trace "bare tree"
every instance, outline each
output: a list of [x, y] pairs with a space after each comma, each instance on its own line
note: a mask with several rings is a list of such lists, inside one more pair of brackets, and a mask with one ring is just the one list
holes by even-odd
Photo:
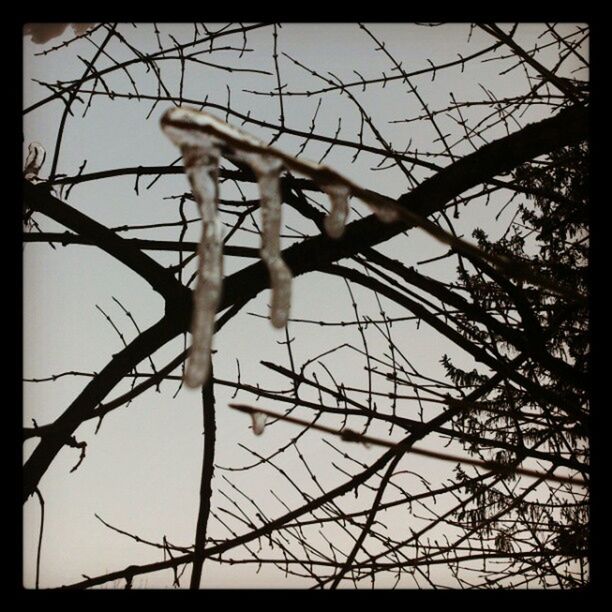
[[[55, 417], [41, 419], [41, 394], [26, 394], [24, 504], [40, 507], [40, 525], [25, 521], [36, 551], [24, 561], [41, 587], [46, 558], [53, 558], [44, 517], [54, 496], [94, 490], [87, 471], [110, 420], [157, 400], [181, 406], [198, 394], [204, 433], [197, 509], [190, 540], [178, 545], [160, 523], [161, 539], [95, 514], [100, 526], [145, 548], [148, 561], [115, 555], [118, 567], [90, 576], [91, 558], [84, 555], [81, 579], [67, 571], [56, 587], [146, 587], [149, 575], [156, 585], [202, 587], [229, 583], [206, 575], [265, 575], [265, 584], [326, 588], [349, 587], [579, 587], [588, 583], [589, 431], [588, 238], [588, 27], [581, 24], [328, 24], [74, 24], [74, 34], [29, 24], [23, 33], [46, 45], [26, 61], [26, 80], [35, 82], [25, 107], [24, 243], [53, 268], [57, 257], [73, 248], [107, 294], [115, 282], [94, 267], [114, 260], [129, 271], [124, 295], [142, 310], [114, 296], [97, 311], [122, 344], [120, 351], [83, 336], [88, 354], [107, 360], [101, 369], [74, 366], [41, 374], [28, 370], [28, 354], [41, 350], [34, 322], [26, 319], [26, 388], [56, 389], [60, 381], [71, 381], [69, 401]], [[148, 409], [126, 444], [165, 428], [157, 411]], [[48, 280], [59, 304], [73, 301], [83, 313], [93, 308], [87, 292], [75, 296]], [[77, 457], [70, 472], [48, 477], [66, 447]], [[104, 460], [119, 474], [134, 469], [121, 452]], [[42, 125], [53, 128], [54, 142], [32, 138]], [[175, 149], [159, 127], [162, 114], [165, 131], [180, 130]], [[300, 40], [317, 41], [320, 54], [314, 57]], [[77, 69], [73, 77], [38, 71]], [[191, 330], [196, 347], [186, 373]], [[25, 285], [33, 282], [32, 264], [25, 266]], [[77, 473], [86, 480], [70, 490]]]

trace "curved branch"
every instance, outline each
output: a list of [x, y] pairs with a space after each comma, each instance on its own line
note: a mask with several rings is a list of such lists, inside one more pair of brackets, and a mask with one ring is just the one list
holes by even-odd
[[25, 502], [35, 490], [43, 475], [56, 455], [69, 440], [73, 431], [94, 412], [98, 405], [122, 378], [125, 373], [130, 371], [134, 366], [170, 341], [186, 326], [175, 319], [164, 317], [141, 334], [130, 344], [113, 358], [95, 378], [91, 380], [79, 395], [59, 418], [53, 423], [52, 428], [40, 441], [38, 445], [24, 465], [23, 474], [23, 501]]

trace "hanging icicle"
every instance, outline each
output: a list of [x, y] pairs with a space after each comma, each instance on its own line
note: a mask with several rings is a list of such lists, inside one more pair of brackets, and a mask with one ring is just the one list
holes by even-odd
[[261, 255], [269, 270], [272, 294], [270, 318], [273, 326], [282, 329], [288, 321], [291, 301], [291, 290], [292, 276], [291, 272], [282, 259], [280, 247], [281, 214], [282, 204], [280, 181], [280, 175], [283, 168], [282, 162], [274, 157], [252, 153], [242, 153], [238, 157], [248, 164], [257, 178], [260, 191], [261, 214], [262, 220], [262, 238]]
[[[193, 346], [186, 369], [185, 382], [189, 387], [197, 387], [204, 383], [208, 375], [215, 316], [220, 301], [222, 282], [222, 243], [220, 226], [217, 216], [219, 163], [221, 155], [249, 166], [257, 179], [260, 193], [262, 224], [261, 256], [269, 271], [271, 291], [271, 323], [278, 328], [285, 327], [290, 313], [292, 274], [281, 257], [280, 240], [282, 201], [280, 179], [283, 169], [288, 168], [313, 179], [330, 198], [331, 209], [324, 222], [325, 230], [330, 237], [337, 239], [342, 236], [350, 209], [349, 200], [355, 190], [350, 182], [329, 167], [293, 157], [216, 118], [208, 113], [187, 108], [173, 108], [166, 112], [161, 120], [162, 129], [181, 150], [191, 188], [202, 214], [202, 236], [198, 251], [199, 256], [197, 284], [194, 293], [194, 309], [192, 323]], [[385, 202], [374, 201], [366, 197], [366, 201], [381, 220], [388, 222], [398, 219], [396, 210]]]
[[194, 306], [192, 320], [192, 349], [185, 373], [185, 383], [190, 387], [195, 388], [201, 386], [207, 379], [210, 367], [210, 358], [216, 311], [220, 302], [223, 273], [222, 242], [222, 232], [217, 213], [218, 189], [218, 176], [220, 153], [217, 147], [210, 142], [203, 146], [183, 145], [182, 150], [186, 171], [195, 198], [199, 206], [202, 220], [202, 235], [198, 249], [198, 271], [194, 296]]

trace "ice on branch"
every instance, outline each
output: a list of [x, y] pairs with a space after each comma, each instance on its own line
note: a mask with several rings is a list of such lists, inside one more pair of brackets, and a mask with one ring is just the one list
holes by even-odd
[[46, 157], [46, 151], [39, 143], [34, 142], [29, 145], [24, 170], [24, 178], [33, 183], [41, 182], [38, 176]]
[[217, 217], [219, 163], [222, 155], [249, 167], [257, 179], [260, 193], [262, 224], [261, 256], [269, 271], [272, 295], [271, 304], [271, 323], [280, 329], [286, 325], [290, 310], [292, 274], [281, 257], [280, 241], [282, 198], [280, 181], [283, 170], [288, 169], [312, 178], [330, 198], [331, 209], [325, 220], [325, 230], [331, 238], [341, 238], [349, 212], [349, 198], [353, 195], [361, 196], [381, 220], [389, 222], [397, 219], [397, 211], [385, 202], [376, 202], [361, 193], [363, 191], [329, 167], [296, 158], [264, 143], [244, 132], [205, 112], [180, 107], [168, 110], [161, 118], [161, 125], [164, 132], [182, 151], [185, 168], [193, 193], [202, 213], [202, 236], [199, 248], [198, 278], [194, 295], [194, 310], [192, 322], [193, 344], [186, 371], [185, 382], [189, 387], [197, 387], [204, 383], [208, 375], [215, 316], [220, 298], [222, 282], [222, 244], [220, 227]]
[[266, 415], [260, 412], [255, 411], [250, 413], [252, 421], [252, 428], [255, 435], [262, 435], [265, 429], [266, 419]]

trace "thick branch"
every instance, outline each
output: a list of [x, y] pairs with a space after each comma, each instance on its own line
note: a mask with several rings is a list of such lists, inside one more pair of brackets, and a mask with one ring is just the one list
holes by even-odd
[[150, 284], [152, 288], [162, 296], [166, 301], [186, 299], [189, 295], [189, 291], [168, 271], [155, 261], [143, 253], [127, 240], [117, 235], [116, 233], [50, 194], [44, 184], [36, 186], [24, 180], [23, 185], [24, 200], [27, 206], [33, 210], [40, 212], [75, 232], [84, 239], [91, 242], [127, 266]]

